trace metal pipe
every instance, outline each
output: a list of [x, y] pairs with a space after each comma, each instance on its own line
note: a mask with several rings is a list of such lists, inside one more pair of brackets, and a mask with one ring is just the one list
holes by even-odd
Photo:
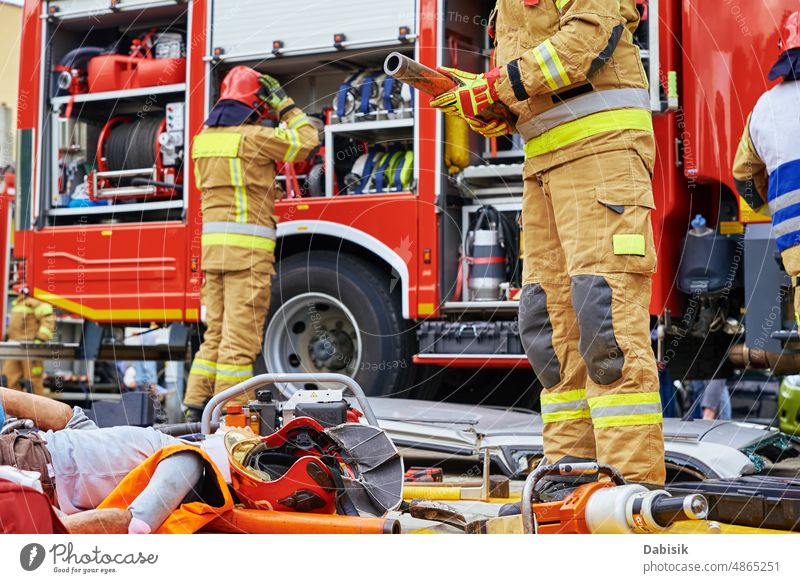
[[455, 80], [408, 57], [398, 52], [392, 52], [387, 57], [384, 63], [384, 70], [386, 74], [422, 92], [432, 96], [436, 96], [451, 90], [458, 84]]
[[235, 397], [250, 391], [256, 390], [270, 384], [275, 384], [286, 399], [291, 396], [278, 385], [282, 383], [334, 383], [344, 385], [356, 399], [363, 413], [369, 424], [375, 427], [379, 427], [377, 419], [360, 385], [353, 379], [344, 375], [331, 373], [322, 374], [292, 373], [282, 373], [280, 374], [268, 374], [258, 375], [229, 388], [213, 397], [204, 408], [201, 421], [201, 431], [205, 434], [211, 433], [211, 424], [218, 421], [224, 404]]
[[[440, 72], [423, 65], [399, 52], [392, 52], [387, 57], [384, 63], [384, 73], [422, 92], [434, 97], [450, 91], [461, 84], [458, 80]], [[505, 121], [515, 125], [515, 116], [504, 103], [495, 103], [481, 113], [479, 118], [487, 121], [492, 120]]]
[[398, 520], [394, 519], [353, 516], [327, 515], [293, 512], [267, 511], [247, 509], [235, 509], [221, 515], [203, 528], [204, 532], [244, 534], [401, 534], [401, 526]]
[[741, 367], [747, 367], [755, 369], [769, 369], [775, 374], [791, 374], [800, 371], [800, 353], [794, 352], [770, 352], [760, 349], [747, 347], [743, 342], [732, 347], [728, 356], [729, 360], [734, 366]]

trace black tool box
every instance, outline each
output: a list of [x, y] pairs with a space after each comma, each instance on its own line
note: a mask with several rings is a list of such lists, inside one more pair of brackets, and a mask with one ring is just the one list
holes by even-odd
[[421, 354], [469, 354], [492, 355], [519, 355], [523, 354], [522, 346], [519, 337], [518, 325], [516, 321], [501, 321], [497, 322], [423, 322], [418, 329], [418, 335]]
[[726, 524], [789, 531], [800, 531], [800, 479], [768, 476], [747, 476], [733, 479], [677, 483], [669, 485], [667, 489], [672, 495], [685, 495], [691, 493], [702, 493], [708, 500], [710, 507], [709, 518]]

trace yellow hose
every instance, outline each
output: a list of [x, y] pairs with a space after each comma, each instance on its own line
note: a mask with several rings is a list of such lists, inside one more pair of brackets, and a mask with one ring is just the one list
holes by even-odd
[[456, 501], [461, 499], [461, 487], [436, 487], [414, 486], [405, 485], [403, 489], [403, 495], [404, 499], [444, 500]]

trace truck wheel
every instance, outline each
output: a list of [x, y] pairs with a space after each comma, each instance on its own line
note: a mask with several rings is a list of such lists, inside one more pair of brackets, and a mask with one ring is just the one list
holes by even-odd
[[[292, 255], [277, 265], [277, 275], [273, 278], [270, 308], [263, 348], [267, 371], [274, 373], [338, 373], [354, 377], [369, 396], [407, 395], [404, 391], [411, 383], [415, 373], [412, 358], [416, 344], [414, 333], [402, 316], [399, 294], [389, 292], [390, 278], [367, 263], [345, 254], [321, 251]], [[295, 384], [286, 388], [291, 391], [315, 387]]]

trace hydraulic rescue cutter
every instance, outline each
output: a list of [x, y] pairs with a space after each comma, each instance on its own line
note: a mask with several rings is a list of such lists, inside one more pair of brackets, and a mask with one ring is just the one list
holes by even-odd
[[[664, 490], [651, 490], [642, 485], [626, 483], [621, 474], [611, 466], [595, 463], [564, 463], [552, 465], [543, 465], [532, 471], [526, 480], [523, 490], [521, 503], [523, 532], [530, 534], [645, 534], [662, 532], [678, 521], [699, 521], [707, 518], [709, 506], [704, 496], [697, 494], [674, 497]], [[605, 476], [609, 480], [599, 480], [579, 485], [561, 500], [541, 501], [535, 487], [542, 478], [552, 475], [569, 476]]]

